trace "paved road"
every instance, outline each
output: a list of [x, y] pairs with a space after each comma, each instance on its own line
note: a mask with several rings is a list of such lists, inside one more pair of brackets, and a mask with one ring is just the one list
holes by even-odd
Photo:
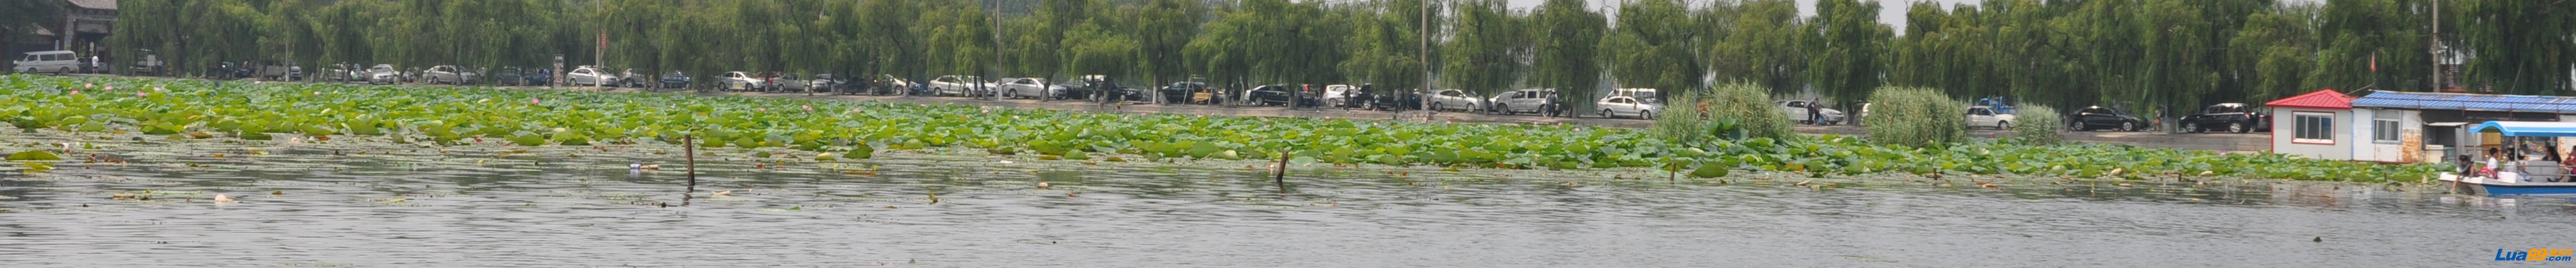
[[[1414, 111], [1398, 112], [1342, 109], [1338, 108], [1318, 109], [1308, 108], [1294, 109], [1272, 106], [1233, 106], [1178, 104], [1145, 104], [1111, 105], [1080, 101], [1047, 101], [1020, 99], [982, 99], [958, 97], [842, 95], [812, 95], [801, 93], [716, 92], [705, 93], [662, 91], [667, 94], [823, 99], [853, 101], [874, 101], [896, 103], [949, 104], [1104, 112], [1183, 114], [1304, 118], [1343, 118], [1350, 119], [1477, 123], [1539, 124], [1546, 125], [1566, 124], [1626, 128], [1644, 128], [1652, 125], [1649, 120], [1626, 119], [1545, 117], [1530, 115], [1501, 115], [1460, 112], [1434, 112]], [[2269, 150], [2269, 133], [2235, 134], [2231, 133], [2171, 134], [2148, 132], [2066, 132], [2064, 138], [2071, 141], [2201, 150], [2248, 152]], [[1801, 126], [1795, 127], [1798, 132], [1816, 135], [1830, 134], [1866, 137], [1866, 130], [1856, 126]], [[628, 93], [649, 92], [645, 90], [624, 88], [565, 87], [502, 87], [516, 89], [547, 90], [571, 90]], [[1989, 138], [2004, 135], [2002, 131], [1985, 129], [1970, 130], [1972, 136]]]

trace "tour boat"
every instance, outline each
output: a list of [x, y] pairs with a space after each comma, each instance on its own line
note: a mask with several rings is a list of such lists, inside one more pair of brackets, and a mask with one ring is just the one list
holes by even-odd
[[[2563, 181], [2576, 181], [2576, 176], [2572, 176], [2567, 167], [2545, 161], [2521, 161], [2529, 167], [2517, 168], [2525, 165], [2511, 165], [2495, 171], [2492, 176], [2483, 174], [2457, 174], [2453, 172], [2444, 172], [2439, 175], [2440, 181], [2451, 184], [2458, 193], [2493, 196], [2572, 195], [2576, 195], [2576, 182], [2547, 182], [2552, 179]], [[2475, 133], [2498, 133], [2506, 139], [2506, 144], [2511, 144], [2518, 138], [2537, 138], [2541, 141], [2553, 143], [2555, 139], [2563, 137], [2576, 137], [2576, 122], [2530, 122], [2488, 121], [2474, 128]]]

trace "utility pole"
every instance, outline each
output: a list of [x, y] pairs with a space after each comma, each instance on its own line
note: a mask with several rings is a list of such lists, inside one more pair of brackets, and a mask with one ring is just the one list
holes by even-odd
[[[1002, 14], [1002, 6], [999, 0], [993, 0], [993, 5], [992, 28], [994, 44], [992, 48], [995, 59], [994, 64], [991, 68], [986, 68], [990, 73], [982, 80], [995, 80], [999, 76], [1002, 69], [1004, 56], [1002, 52], [1003, 46], [1002, 41], [1002, 34], [1000, 26], [1000, 18]], [[999, 94], [998, 90], [987, 88], [982, 89], [992, 94]], [[984, 87], [990, 82], [976, 81], [978, 87]]]
[[[1424, 0], [1419, 12], [1420, 22], [1418, 35], [1421, 39], [1418, 54], [1418, 59], [1423, 65], [1423, 81], [1419, 88], [1426, 92], [1433, 86], [1432, 63], [1427, 60], [1430, 52], [1427, 45], [1432, 37], [1428, 18], [1432, 15], [1429, 10], [1432, 0]], [[1418, 107], [1426, 108], [1426, 122], [1433, 119], [1427, 110], [1433, 107], [1427, 107], [1427, 99], [1417, 100]], [[1399, 91], [1396, 99], [1400, 101], [1405, 93]], [[1402, 109], [1397, 109], [1399, 115]]]
[[2442, 45], [2439, 41], [2440, 29], [2440, 0], [2434, 0], [2432, 7], [2432, 20], [2431, 22], [2432, 34], [2428, 36], [2429, 41], [2428, 50], [2432, 64], [2432, 75], [2433, 89], [2429, 92], [2439, 92], [2447, 89], [2447, 81], [2443, 79], [2445, 70], [2442, 55]]

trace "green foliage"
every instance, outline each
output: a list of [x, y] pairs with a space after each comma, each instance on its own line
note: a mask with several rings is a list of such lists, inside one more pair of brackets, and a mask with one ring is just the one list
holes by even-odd
[[1869, 99], [1871, 106], [1866, 123], [1871, 140], [1883, 144], [1924, 148], [1938, 148], [1966, 141], [1966, 105], [1936, 90], [1916, 87], [1891, 87], [1877, 90]]
[[1669, 97], [1668, 115], [1656, 118], [1650, 130], [1661, 137], [1677, 141], [1693, 141], [1707, 139], [1740, 139], [1753, 138], [1786, 139], [1797, 136], [1789, 119], [1771, 104], [1768, 90], [1752, 83], [1732, 83], [1713, 87], [1707, 92], [1686, 92]]
[[[1600, 47], [1608, 27], [1605, 16], [1587, 8], [1582, 0], [1549, 0], [1541, 5], [1530, 17], [1527, 25], [1537, 33], [1532, 34], [1531, 73], [1527, 84], [1539, 87], [1556, 89], [1570, 100], [1565, 102], [1575, 111], [1593, 110], [1593, 102], [1581, 101], [1605, 95], [1599, 86], [1605, 65]], [[1493, 96], [1499, 91], [1488, 91], [1481, 96]]]
[[1879, 60], [1887, 39], [1893, 36], [1892, 29], [1878, 22], [1879, 2], [1862, 3], [1857, 0], [1823, 0], [1817, 3], [1818, 14], [1809, 25], [1815, 35], [1806, 46], [1812, 49], [1807, 78], [1826, 98], [1837, 100], [1850, 100], [1870, 96], [1870, 91], [1881, 86], [1884, 66]]
[[[1521, 78], [1530, 67], [1524, 59], [1532, 55], [1526, 14], [1509, 9], [1501, 0], [1469, 0], [1454, 5], [1458, 10], [1453, 26], [1454, 35], [1443, 43], [1441, 51], [1452, 54], [1441, 57], [1445, 60], [1442, 76], [1442, 87], [1460, 89], [1486, 96], [1503, 91]], [[1584, 97], [1566, 92], [1566, 96]]]
[[2045, 106], [2037, 105], [2017, 106], [2017, 114], [2010, 130], [2014, 140], [2033, 145], [2052, 145], [2062, 143], [2065, 123], [2056, 109]]
[[[483, 144], [479, 145], [575, 146], [576, 141], [612, 144], [678, 143], [683, 135], [693, 136], [708, 146], [787, 149], [760, 152], [840, 153], [836, 159], [870, 159], [876, 150], [915, 150], [963, 147], [996, 154], [1033, 154], [1077, 160], [1107, 153], [1110, 163], [1133, 157], [1227, 160], [1264, 159], [1284, 151], [1303, 161], [1330, 163], [1530, 169], [1665, 168], [1704, 177], [1725, 176], [1729, 170], [1761, 170], [1846, 175], [1898, 172], [1917, 173], [2013, 174], [2072, 177], [2231, 176], [2311, 180], [2416, 181], [2445, 168], [2441, 164], [2393, 165], [2308, 159], [2276, 154], [2224, 154], [2205, 151], [2103, 146], [2033, 146], [1988, 142], [1954, 143], [1938, 148], [1876, 144], [1849, 137], [1678, 140], [1626, 129], [1561, 126], [1411, 123], [1352, 120], [1099, 113], [800, 99], [433, 87], [282, 84], [10, 75], [0, 81], [34, 81], [0, 87], [0, 117], [62, 131], [106, 133], [158, 125], [182, 128], [171, 138], [196, 138], [211, 132], [237, 138], [273, 135], [352, 135], [334, 141], [420, 143], [425, 146]], [[140, 96], [109, 93], [70, 95], [49, 87], [95, 82], [120, 88], [166, 87], [169, 91]], [[1938, 99], [1937, 91], [1899, 87], [1880, 94], [1913, 94]], [[1918, 101], [1952, 109], [1937, 116], [1962, 120], [1956, 102]], [[1719, 92], [1753, 92], [1756, 86], [1732, 84]], [[1901, 109], [1903, 101], [1882, 101], [1878, 109]], [[381, 135], [369, 135], [354, 126], [374, 126]]]

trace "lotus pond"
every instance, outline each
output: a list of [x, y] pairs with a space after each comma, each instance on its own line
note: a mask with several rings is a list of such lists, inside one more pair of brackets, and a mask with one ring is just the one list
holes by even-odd
[[999, 155], [1039, 155], [1043, 160], [1116, 162], [1173, 159], [1275, 159], [1285, 151], [1295, 163], [1362, 164], [1469, 169], [1548, 169], [1655, 168], [1702, 178], [1716, 178], [1742, 171], [1787, 172], [1817, 176], [1899, 173], [1934, 176], [2007, 174], [2067, 178], [2231, 177], [2372, 182], [2422, 182], [2444, 167], [2436, 165], [2387, 165], [2305, 159], [2273, 154], [2236, 154], [2099, 145], [2025, 146], [1989, 141], [1926, 149], [1875, 145], [1850, 137], [1671, 141], [1628, 129], [1521, 125], [1414, 123], [1357, 120], [1149, 115], [792, 99], [466, 88], [316, 84], [263, 84], [243, 82], [123, 78], [80, 78], [13, 75], [0, 80], [7, 90], [0, 102], [0, 119], [20, 129], [99, 133], [138, 133], [166, 139], [236, 138], [255, 141], [379, 137], [394, 143], [445, 145], [501, 143], [523, 146], [585, 146], [605, 144], [677, 143], [685, 136], [703, 140], [703, 146], [741, 148], [822, 158], [867, 158], [885, 150], [960, 149]]
[[2440, 194], [2439, 185], [2346, 183], [2232, 178], [2080, 178], [1955, 174], [1939, 180], [1902, 172], [1814, 178], [1805, 173], [1747, 170], [1717, 179], [1670, 179], [1670, 172], [1651, 168], [1511, 169], [1375, 165], [1291, 164], [1284, 193], [1264, 168], [1272, 161], [1173, 157], [1154, 161], [1044, 160], [1037, 154], [998, 154], [970, 147], [882, 150], [869, 158], [820, 160], [772, 147], [698, 149], [698, 190], [688, 199], [679, 146], [656, 143], [522, 146], [507, 142], [395, 143], [399, 137], [342, 135], [337, 138], [181, 138], [135, 133], [42, 130], [0, 133], [0, 150], [60, 152], [50, 172], [0, 171], [0, 261], [10, 267], [553, 267], [586, 266], [697, 267], [798, 266], [1022, 267], [1026, 266], [1559, 267], [1802, 267], [2341, 266], [2450, 267], [2490, 264], [2494, 248], [2548, 247], [2566, 239], [2536, 234], [2561, 231], [2576, 215], [2568, 200], [2495, 198]]

